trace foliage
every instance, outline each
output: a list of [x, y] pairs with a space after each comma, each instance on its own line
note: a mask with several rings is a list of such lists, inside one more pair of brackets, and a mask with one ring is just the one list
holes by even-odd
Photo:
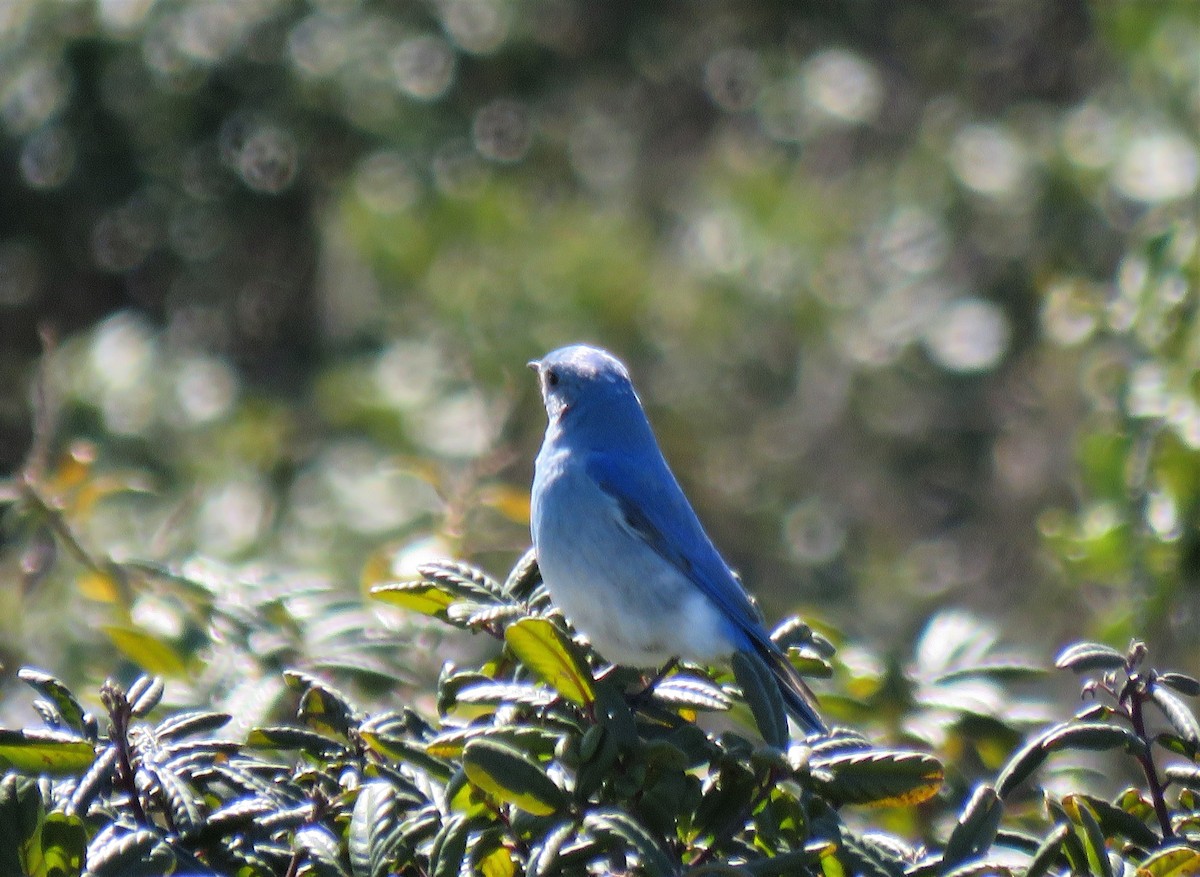
[[[366, 711], [324, 678], [293, 670], [283, 674], [298, 703], [297, 723], [255, 727], [240, 740], [221, 734], [231, 715], [206, 709], [162, 712], [163, 679], [142, 675], [127, 688], [109, 680], [100, 690], [101, 716], [92, 716], [62, 682], [40, 671], [22, 670], [47, 730], [0, 731], [0, 857], [5, 873], [56, 877], [151, 874], [327, 875], [458, 874], [464, 868], [489, 875], [617, 873], [661, 874], [782, 873], [912, 875], [1001, 873], [1114, 875], [1129, 867], [1153, 874], [1186, 873], [1200, 864], [1200, 804], [1192, 790], [1200, 785], [1200, 726], [1184, 698], [1200, 695], [1200, 680], [1146, 667], [1146, 647], [1136, 642], [1126, 654], [1096, 643], [1078, 643], [1061, 652], [1057, 665], [1090, 676], [1083, 692], [1093, 700], [1070, 719], [1037, 731], [1007, 759], [993, 782], [977, 784], [963, 803], [935, 798], [944, 768], [926, 753], [879, 747], [847, 728], [777, 747], [757, 742], [739, 730], [705, 731], [695, 723], [701, 713], [760, 709], [725, 676], [710, 677], [700, 667], [677, 670], [651, 690], [636, 690], [636, 674], [612, 668], [600, 674], [596, 655], [573, 637], [549, 602], [532, 557], [525, 558], [503, 583], [461, 563], [430, 564], [417, 582], [377, 584], [373, 597], [505, 643], [499, 656], [475, 667], [445, 666], [436, 686], [436, 717], [407, 708]], [[1021, 793], [1051, 756], [1119, 750], [1142, 769], [1146, 788], [1130, 787], [1111, 800], [1084, 793], [1046, 794], [1044, 816], [1023, 810]], [[936, 806], [958, 815], [948, 833], [927, 846], [847, 820], [846, 810], [865, 803], [903, 809]], [[822, 636], [793, 620], [775, 631], [799, 667], [838, 660]], [[1154, 706], [1170, 729], [1150, 737], [1144, 709]], [[1176, 760], [1163, 770], [1164, 752]]]

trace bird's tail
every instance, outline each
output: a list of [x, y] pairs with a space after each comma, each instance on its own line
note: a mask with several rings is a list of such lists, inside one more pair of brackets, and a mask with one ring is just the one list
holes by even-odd
[[763, 648], [763, 656], [776, 679], [785, 704], [790, 714], [804, 730], [806, 734], [827, 734], [829, 729], [818, 713], [816, 697], [799, 673], [783, 653], [778, 648]]

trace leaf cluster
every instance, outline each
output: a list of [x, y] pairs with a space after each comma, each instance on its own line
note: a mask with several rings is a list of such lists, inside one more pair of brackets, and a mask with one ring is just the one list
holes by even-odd
[[[551, 607], [532, 557], [526, 556], [503, 583], [461, 563], [428, 564], [419, 581], [375, 586], [374, 597], [504, 642], [498, 656], [475, 667], [445, 667], [436, 685], [433, 717], [409, 708], [368, 712], [324, 678], [300, 671], [283, 672], [297, 705], [297, 722], [254, 728], [242, 740], [220, 735], [231, 716], [207, 709], [161, 714], [164, 682], [145, 675], [126, 688], [110, 681], [100, 689], [101, 715], [90, 714], [64, 683], [40, 671], [21, 671], [46, 728], [0, 732], [0, 872], [35, 875], [316, 875], [376, 877], [393, 874], [761, 874], [882, 875], [1091, 873], [1108, 877], [1136, 867], [1150, 874], [1184, 873], [1200, 862], [1200, 770], [1195, 766], [1200, 732], [1185, 698], [1200, 692], [1197, 680], [1144, 667], [1146, 648], [1138, 643], [1125, 654], [1098, 644], [1077, 644], [1060, 655], [1059, 666], [1093, 675], [1083, 689], [1092, 700], [1070, 720], [1047, 727], [1012, 754], [994, 781], [975, 787], [945, 838], [924, 846], [846, 818], [847, 806], [922, 807], [942, 786], [943, 768], [930, 754], [877, 747], [848, 729], [778, 747], [741, 730], [737, 722], [771, 715], [772, 706], [735, 678], [684, 666], [649, 689], [630, 671], [605, 668]], [[1026, 790], [1049, 756], [1100, 750], [1124, 753], [1145, 771], [1146, 784], [1108, 800], [1082, 792], [1044, 796], [1044, 814], [1031, 817]], [[793, 619], [775, 631], [803, 667], [830, 653], [824, 639]], [[1148, 737], [1146, 706], [1161, 712], [1170, 730]], [[1157, 747], [1179, 760], [1160, 771], [1153, 752]], [[706, 726], [728, 711], [732, 729], [704, 730]]]

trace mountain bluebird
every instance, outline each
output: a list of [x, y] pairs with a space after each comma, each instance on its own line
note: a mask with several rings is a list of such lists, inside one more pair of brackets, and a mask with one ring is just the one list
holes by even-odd
[[624, 365], [607, 351], [578, 344], [560, 349], [529, 365], [536, 370], [549, 421], [544, 441], [536, 460], [531, 513], [532, 536], [544, 582], [557, 606], [607, 660], [646, 669], [680, 659], [707, 665], [730, 658], [736, 651], [754, 654], [771, 668], [790, 713], [807, 733], [824, 731], [812, 693], [764, 628], [759, 613], [706, 534], [663, 457]]

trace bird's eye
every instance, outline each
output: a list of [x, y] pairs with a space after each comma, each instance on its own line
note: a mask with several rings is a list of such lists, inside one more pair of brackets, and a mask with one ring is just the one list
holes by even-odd
[[560, 380], [560, 377], [557, 371], [553, 369], [549, 369], [546, 373], [546, 384], [550, 387], [554, 387], [558, 385]]

